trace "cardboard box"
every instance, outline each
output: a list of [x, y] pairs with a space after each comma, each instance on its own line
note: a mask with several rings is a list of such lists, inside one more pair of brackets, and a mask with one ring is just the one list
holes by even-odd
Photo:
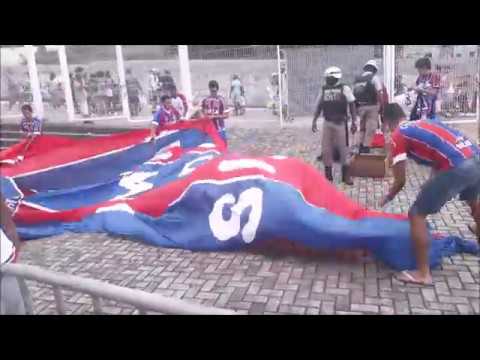
[[350, 167], [351, 176], [356, 177], [362, 177], [383, 178], [388, 176], [389, 172], [387, 168], [386, 155], [385, 151], [377, 151], [367, 154], [356, 154], [353, 158]]

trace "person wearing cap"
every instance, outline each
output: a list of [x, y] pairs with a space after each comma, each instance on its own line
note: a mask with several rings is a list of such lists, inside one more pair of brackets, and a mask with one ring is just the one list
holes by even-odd
[[325, 72], [325, 79], [326, 83], [323, 87], [317, 101], [316, 110], [312, 124], [312, 131], [317, 133], [317, 121], [322, 113], [324, 117], [322, 137], [322, 148], [323, 160], [325, 167], [325, 176], [329, 181], [333, 181], [332, 167], [333, 165], [333, 155], [336, 148], [338, 150], [342, 167], [342, 182], [348, 185], [354, 185], [349, 173], [349, 167], [347, 161], [348, 147], [347, 143], [348, 131], [347, 125], [348, 119], [348, 108], [352, 119], [351, 130], [354, 135], [357, 129], [356, 123], [357, 115], [354, 96], [351, 89], [346, 85], [340, 82], [342, 75], [341, 69], [337, 67], [329, 67]]
[[405, 271], [398, 275], [397, 279], [403, 282], [424, 285], [432, 285], [432, 278], [429, 265], [429, 238], [426, 218], [430, 215], [437, 214], [447, 202], [459, 195], [461, 201], [465, 201], [470, 208], [472, 216], [476, 226], [470, 228], [478, 234], [480, 223], [480, 148], [459, 131], [450, 127], [439, 121], [428, 119], [423, 119], [416, 121], [407, 121], [407, 117], [398, 103], [385, 105], [384, 116], [385, 123], [392, 132], [389, 160], [392, 166], [394, 182], [389, 192], [380, 203], [382, 207], [394, 199], [406, 184], [406, 161], [408, 157], [422, 165], [428, 166], [436, 170], [432, 177], [424, 184], [408, 214], [411, 230], [411, 234], [417, 265], [417, 270]]
[[375, 60], [369, 60], [363, 68], [363, 73], [355, 79], [353, 92], [356, 99], [356, 103], [360, 120], [360, 127], [358, 143], [360, 153], [368, 153], [374, 135], [379, 126], [379, 116], [381, 112], [381, 108], [383, 103], [383, 85], [377, 74], [378, 71], [378, 67]]

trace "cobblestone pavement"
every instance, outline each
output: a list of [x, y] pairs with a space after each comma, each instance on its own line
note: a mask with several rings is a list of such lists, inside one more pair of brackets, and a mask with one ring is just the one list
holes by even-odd
[[[57, 271], [103, 280], [111, 283], [214, 306], [233, 309], [243, 314], [479, 314], [479, 258], [471, 255], [458, 255], [445, 259], [441, 268], [433, 271], [434, 287], [422, 288], [415, 285], [404, 285], [392, 279], [392, 271], [381, 264], [370, 260], [348, 261], [325, 257], [271, 256], [247, 253], [193, 253], [189, 251], [157, 248], [119, 238], [112, 238], [102, 234], [68, 234], [57, 237], [29, 242], [24, 249], [19, 261], [39, 265]], [[273, 126], [262, 130], [234, 128], [229, 131], [231, 149], [253, 155], [266, 154], [277, 154], [301, 157], [310, 163], [319, 166], [314, 160], [319, 151], [319, 135], [312, 135], [308, 127], [293, 127], [281, 130]], [[474, 240], [467, 228], [470, 220], [469, 212], [463, 204], [453, 200], [445, 206], [441, 213], [431, 218], [431, 223], [437, 230]], [[387, 180], [362, 179], [356, 178], [354, 186], [346, 188], [339, 184], [340, 189], [362, 204], [373, 207], [385, 192]], [[420, 184], [428, 177], [429, 171], [409, 163], [407, 187], [392, 204], [390, 211], [406, 212], [413, 200]], [[47, 287], [33, 282], [29, 284], [33, 294], [35, 312], [39, 314], [55, 313], [53, 292]], [[78, 293], [66, 292], [67, 313], [86, 314], [93, 312], [90, 297]], [[134, 309], [110, 301], [104, 309], [110, 314], [132, 314]]]

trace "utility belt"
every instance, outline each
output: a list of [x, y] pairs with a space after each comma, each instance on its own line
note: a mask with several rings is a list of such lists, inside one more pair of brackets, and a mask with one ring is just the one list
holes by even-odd
[[343, 115], [338, 115], [340, 116], [330, 117], [325, 117], [325, 121], [336, 125], [343, 125], [348, 120], [347, 116]]
[[356, 104], [357, 107], [372, 106], [378, 105], [378, 103], [376, 100], [375, 102], [371, 101], [358, 101], [357, 99]]

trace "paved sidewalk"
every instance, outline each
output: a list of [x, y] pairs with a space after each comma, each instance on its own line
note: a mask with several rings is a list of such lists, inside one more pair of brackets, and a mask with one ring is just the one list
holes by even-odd
[[[479, 314], [479, 258], [471, 255], [459, 255], [445, 259], [442, 267], [433, 272], [435, 287], [423, 288], [413, 285], [404, 285], [392, 279], [392, 271], [377, 262], [356, 262], [323, 257], [272, 256], [244, 253], [193, 253], [189, 251], [157, 248], [119, 238], [111, 238], [103, 234], [68, 234], [48, 239], [28, 242], [19, 261], [39, 265], [54, 270], [102, 280], [112, 283], [219, 307], [234, 309], [244, 314]], [[307, 126], [296, 126], [281, 130], [273, 126], [265, 129], [232, 128], [229, 132], [230, 149], [252, 155], [277, 154], [301, 157], [316, 166], [315, 158], [318, 154], [320, 135], [313, 135]], [[473, 237], [467, 228], [470, 218], [468, 209], [459, 201], [451, 201], [438, 216], [431, 217], [431, 225], [439, 231], [459, 235], [474, 241]], [[387, 181], [355, 178], [355, 185], [349, 188], [339, 185], [350, 197], [372, 208], [386, 191]], [[392, 204], [391, 211], [406, 212], [420, 186], [428, 176], [428, 170], [409, 163], [407, 187]], [[51, 289], [31, 283], [36, 314], [54, 314], [54, 298]], [[66, 292], [67, 311], [76, 314], [86, 314], [94, 312], [89, 296]], [[113, 314], [131, 314], [134, 309], [107, 302], [106, 310]]]

